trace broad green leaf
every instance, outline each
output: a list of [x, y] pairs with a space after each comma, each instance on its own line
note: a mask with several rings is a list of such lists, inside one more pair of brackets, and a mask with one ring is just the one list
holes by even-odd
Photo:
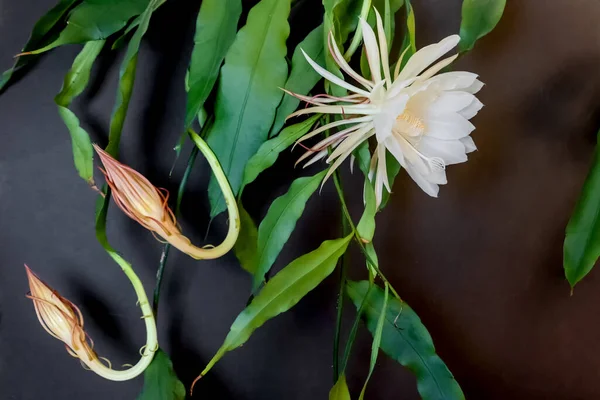
[[60, 93], [55, 98], [55, 102], [58, 107], [58, 112], [69, 131], [71, 138], [73, 155], [75, 166], [80, 176], [90, 184], [93, 184], [93, 149], [89, 135], [80, 125], [79, 118], [68, 108], [73, 100], [82, 93], [89, 81], [91, 69], [94, 62], [104, 46], [104, 41], [100, 41], [88, 42], [75, 59], [73, 65], [64, 78], [63, 86]]
[[294, 260], [267, 282], [263, 288], [246, 309], [240, 313], [232, 325], [230, 331], [221, 347], [202, 373], [201, 376], [205, 375], [227, 352], [233, 350], [242, 345], [249, 339], [252, 333], [270, 319], [289, 310], [333, 272], [338, 260], [346, 250], [353, 235], [348, 235], [347, 237], [323, 242], [319, 248]]
[[288, 240], [305, 208], [307, 201], [320, 185], [327, 171], [324, 171], [311, 177], [304, 177], [296, 179], [291, 185], [287, 193], [277, 198], [271, 205], [264, 219], [260, 224], [258, 229], [257, 252], [257, 265], [253, 281], [253, 292], [256, 292], [264, 280], [266, 274], [270, 269], [284, 245]]
[[257, 245], [258, 231], [255, 223], [243, 206], [241, 202], [238, 201], [238, 208], [240, 216], [240, 230], [238, 238], [233, 249], [234, 253], [244, 270], [254, 275], [256, 271], [256, 261]]
[[277, 159], [279, 154], [290, 146], [309, 131], [321, 116], [319, 113], [303, 121], [285, 128], [278, 136], [263, 143], [255, 154], [250, 158], [244, 170], [244, 175], [242, 188], [254, 181], [258, 176], [262, 172], [273, 165]]
[[347, 384], [346, 379], [343, 373], [338, 379], [337, 383], [333, 386], [329, 394], [329, 400], [351, 400], [350, 393]]
[[[303, 51], [316, 62], [320, 65], [324, 65], [325, 61], [325, 50], [323, 46], [323, 25], [321, 24], [307, 35], [306, 37], [295, 49], [292, 57], [290, 74], [285, 84], [284, 88], [291, 92], [302, 95], [307, 95], [313, 88], [322, 77], [308, 64], [302, 52]], [[273, 137], [279, 134], [280, 130], [284, 125], [287, 117], [294, 112], [300, 103], [300, 100], [286, 93], [278, 107], [273, 126], [268, 137]]]
[[[288, 16], [290, 11], [290, 0], [262, 0], [249, 11], [246, 25], [238, 33], [228, 52], [221, 70], [214, 115], [216, 120], [208, 135], [208, 143], [216, 154], [235, 194], [239, 192], [242, 182], [245, 165], [267, 138], [278, 106], [283, 94], [281, 88], [287, 79], [286, 42], [289, 32]], [[215, 216], [225, 209], [225, 203], [216, 180], [212, 178], [209, 188], [209, 198], [211, 205], [211, 216]]]
[[[572, 288], [589, 273], [600, 256], [600, 149], [597, 148], [591, 168], [585, 182], [579, 199], [566, 229], [566, 235], [564, 243], [564, 268], [566, 277]], [[598, 141], [600, 144], [600, 132], [598, 132]]]
[[38, 54], [59, 46], [67, 44], [84, 43], [90, 41], [102, 40], [125, 27], [130, 19], [143, 13], [147, 8], [150, 3], [156, 3], [156, 0], [85, 0], [69, 13], [67, 25], [56, 40], [48, 45], [36, 50], [31, 54]]
[[159, 349], [155, 354], [151, 363], [144, 372], [144, 385], [141, 393], [136, 400], [185, 400], [186, 392], [184, 385], [178, 379], [173, 368], [172, 363], [166, 353]]
[[[28, 41], [22, 49], [22, 52], [26, 52], [31, 51], [48, 43], [50, 32], [61, 22], [68, 11], [78, 0], [60, 0], [57, 4], [37, 21], [33, 28]], [[12, 68], [5, 71], [0, 77], [0, 93], [4, 90], [15, 72], [22, 68], [34, 59], [33, 55], [32, 56], [19, 57], [15, 62]]]
[[193, 48], [189, 68], [188, 78], [189, 86], [186, 108], [185, 125], [186, 129], [191, 125], [210, 93], [217, 79], [221, 64], [228, 50], [235, 38], [237, 30], [237, 26], [242, 10], [241, 0], [203, 0], [197, 17]]
[[373, 335], [373, 339], [371, 351], [371, 356], [370, 361], [369, 372], [362, 389], [358, 400], [363, 400], [366, 390], [366, 388], [376, 365], [377, 360], [385, 321], [385, 317], [387, 309], [389, 292], [389, 288], [386, 283], [385, 287], [383, 304], [380, 313], [375, 331]]
[[459, 51], [462, 53], [472, 49], [476, 41], [483, 37], [492, 31], [501, 19], [506, 5], [506, 0], [463, 0], [462, 9], [462, 19], [460, 29], [460, 34], [461, 40], [459, 44]]
[[[416, 377], [418, 390], [423, 400], [464, 400], [464, 394], [448, 368], [436, 353], [430, 334], [423, 325], [416, 313], [405, 303], [394, 297], [389, 299], [382, 331], [380, 347], [382, 351], [402, 365], [408, 368]], [[363, 317], [368, 329], [372, 334], [376, 334], [379, 320], [385, 297], [384, 291], [376, 286], [370, 291], [366, 306], [363, 311]], [[347, 288], [347, 293], [357, 308], [361, 305], [369, 288], [369, 281], [358, 282], [348, 281]]]

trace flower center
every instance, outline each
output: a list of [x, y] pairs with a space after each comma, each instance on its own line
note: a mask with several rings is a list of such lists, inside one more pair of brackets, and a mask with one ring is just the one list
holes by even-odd
[[425, 130], [425, 125], [423, 120], [410, 113], [408, 110], [404, 110], [404, 112], [396, 117], [396, 122], [402, 132], [411, 136], [419, 136], [423, 134]]

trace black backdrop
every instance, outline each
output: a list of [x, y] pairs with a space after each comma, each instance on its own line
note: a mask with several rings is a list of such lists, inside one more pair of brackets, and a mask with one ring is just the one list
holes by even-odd
[[[442, 188], [439, 199], [430, 199], [404, 176], [397, 180], [390, 206], [379, 217], [376, 243], [384, 269], [402, 296], [418, 312], [432, 334], [438, 351], [455, 375], [469, 399], [598, 399], [600, 395], [600, 326], [597, 308], [600, 303], [600, 275], [596, 270], [570, 295], [561, 271], [563, 231], [589, 166], [600, 121], [600, 2], [596, 0], [510, 0], [502, 24], [455, 67], [475, 71], [487, 85], [479, 95], [486, 106], [476, 118], [474, 138], [479, 148], [468, 163], [448, 168], [450, 184]], [[135, 361], [145, 333], [129, 282], [94, 240], [93, 215], [95, 195], [73, 169], [69, 138], [52, 101], [79, 47], [70, 45], [44, 57], [32, 72], [0, 97], [0, 400], [59, 399], [134, 399], [141, 387], [141, 378], [121, 384], [108, 382], [83, 369], [39, 326], [30, 301], [25, 298], [27, 283], [22, 264], [27, 263], [62, 294], [80, 306], [99, 353], [119, 364]], [[325, 399], [332, 382], [331, 351], [335, 317], [336, 279], [332, 276], [288, 313], [262, 326], [244, 347], [227, 355], [197, 387], [195, 398], [238, 399]], [[156, 13], [142, 50], [136, 86], [121, 149], [121, 158], [172, 192], [181, 174], [181, 166], [168, 178], [173, 155], [170, 149], [183, 122], [184, 98], [183, 80], [199, 1], [170, 0]], [[230, 325], [247, 300], [250, 280], [231, 255], [217, 261], [195, 262], [173, 251], [166, 274], [160, 313], [159, 337], [187, 387], [220, 345]], [[105, 53], [95, 69], [91, 86], [73, 107], [95, 140], [105, 145], [108, 120], [114, 99], [120, 55]], [[338, 204], [329, 187], [309, 202], [305, 215], [277, 263], [279, 267], [339, 232]], [[150, 294], [162, 246], [149, 234], [115, 210], [109, 215], [109, 236], [114, 245], [132, 262]], [[53, 0], [0, 0], [0, 66], [8, 68], [37, 18], [53, 4]], [[419, 45], [427, 44], [459, 30], [460, 0], [415, 0]], [[413, 377], [382, 354], [367, 394], [368, 399], [418, 399]], [[244, 202], [252, 215], [261, 218], [275, 196], [285, 191], [293, 175], [291, 155], [247, 190]], [[184, 200], [184, 230], [201, 242], [207, 225], [206, 165], [199, 162]], [[370, 336], [361, 328], [347, 378], [352, 390], [359, 391], [368, 367]], [[297, 41], [316, 24], [315, 0], [296, 16], [291, 41]], [[361, 207], [360, 177], [345, 176], [355, 215]], [[223, 235], [224, 220], [214, 222], [208, 239], [216, 240]], [[353, 276], [361, 269], [360, 257], [355, 256]], [[350, 305], [345, 320], [347, 328], [353, 318]]]

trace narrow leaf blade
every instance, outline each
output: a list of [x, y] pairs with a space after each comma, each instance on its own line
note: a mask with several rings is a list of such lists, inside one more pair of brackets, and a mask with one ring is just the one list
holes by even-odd
[[327, 171], [324, 171], [311, 177], [304, 177], [296, 179], [289, 188], [288, 192], [275, 200], [271, 205], [265, 217], [258, 228], [257, 255], [257, 265], [253, 281], [253, 291], [255, 292], [263, 282], [266, 274], [270, 269], [278, 255], [294, 229], [297, 222], [304, 210], [306, 203], [312, 194], [316, 191], [323, 179]]
[[55, 98], [59, 114], [67, 127], [71, 136], [72, 148], [75, 167], [81, 177], [90, 184], [93, 184], [93, 149], [89, 135], [80, 125], [80, 122], [76, 115], [68, 108], [73, 100], [75, 98], [83, 92], [89, 81], [90, 73], [94, 62], [104, 46], [104, 41], [88, 42], [75, 59], [71, 68], [66, 75], [63, 84], [61, 91]]
[[[37, 21], [33, 28], [28, 41], [22, 49], [22, 52], [27, 52], [43, 46], [47, 43], [49, 34], [63, 19], [68, 10], [79, 0], [61, 0], [51, 9]], [[0, 93], [6, 88], [15, 72], [22, 68], [32, 61], [35, 57], [29, 56], [18, 57], [12, 68], [5, 71], [0, 77]]]
[[460, 29], [460, 34], [461, 40], [459, 44], [459, 51], [462, 53], [472, 49], [476, 41], [488, 34], [494, 29], [502, 17], [506, 4], [506, 0], [463, 0], [462, 9], [462, 19]]
[[242, 9], [241, 0], [203, 0], [197, 17], [193, 48], [190, 62], [188, 79], [189, 85], [186, 107], [185, 125], [186, 129], [191, 125], [213, 88], [218, 76], [221, 64], [236, 35], [238, 22]]
[[160, 348], [155, 354], [151, 363], [144, 372], [144, 385], [141, 393], [136, 400], [184, 400], [186, 396], [186, 391], [184, 386], [177, 377], [173, 368], [172, 363], [167, 354]]
[[[245, 165], [267, 138], [278, 106], [283, 94], [280, 88], [284, 85], [287, 77], [286, 42], [289, 32], [288, 16], [290, 11], [290, 0], [262, 0], [249, 11], [246, 25], [238, 33], [226, 56], [221, 72], [215, 108], [215, 122], [208, 135], [208, 143], [216, 154], [235, 194], [239, 192], [242, 182]], [[209, 198], [211, 205], [211, 217], [225, 210], [225, 203], [216, 180], [212, 178], [209, 188]]]
[[303, 121], [285, 128], [278, 136], [263, 143], [255, 154], [250, 158], [244, 170], [243, 187], [253, 182], [258, 176], [262, 172], [273, 165], [278, 158], [279, 154], [308, 132], [321, 116], [319, 113]]
[[[324, 65], [325, 61], [325, 50], [323, 46], [323, 25], [321, 24], [307, 35], [306, 37], [295, 49], [292, 57], [290, 74], [285, 84], [285, 89], [291, 92], [302, 95], [307, 95], [319, 81], [321, 77], [308, 63], [302, 52], [302, 49], [312, 59], [320, 65]], [[270, 132], [269, 137], [273, 137], [277, 135], [285, 123], [286, 118], [299, 106], [300, 100], [293, 96], [285, 94], [278, 108], [273, 125]]]
[[[406, 367], [416, 376], [418, 390], [423, 400], [464, 400], [464, 394], [448, 368], [436, 353], [430, 334], [414, 311], [405, 303], [395, 298], [390, 298], [385, 316], [385, 320], [382, 332], [380, 347], [382, 351], [402, 365]], [[372, 334], [376, 333], [379, 318], [384, 301], [384, 291], [376, 286], [371, 290], [363, 311], [363, 317], [368, 329]], [[369, 281], [354, 282], [349, 280], [347, 287], [348, 294], [357, 308], [360, 306], [367, 293], [369, 286]]]
[[351, 400], [350, 393], [347, 384], [346, 379], [344, 374], [341, 374], [336, 383], [332, 388], [329, 394], [329, 400]]
[[44, 47], [33, 51], [33, 54], [37, 54], [65, 44], [85, 43], [89, 41], [104, 40], [114, 33], [124, 28], [131, 19], [143, 13], [150, 3], [155, 3], [154, 0], [85, 0], [73, 9], [69, 15], [68, 20], [68, 24], [56, 40]]
[[240, 313], [232, 325], [230, 331], [221, 347], [202, 373], [204, 376], [224, 354], [242, 345], [249, 339], [253, 332], [270, 319], [289, 310], [333, 272], [339, 258], [346, 250], [352, 236], [323, 242], [319, 248], [294, 260], [278, 273], [268, 282], [245, 310]]
[[241, 265], [243, 269], [253, 275], [255, 274], [257, 265], [256, 260], [257, 246], [258, 230], [255, 223], [252, 218], [244, 208], [241, 202], [238, 201], [238, 208], [240, 216], [240, 230], [238, 238], [233, 249], [234, 253]]
[[[592, 269], [600, 256], [600, 151], [597, 147], [592, 166], [584, 184], [580, 197], [566, 229], [566, 234], [563, 251], [565, 275], [572, 288], [587, 275]], [[600, 144], [600, 131], [598, 136]]]

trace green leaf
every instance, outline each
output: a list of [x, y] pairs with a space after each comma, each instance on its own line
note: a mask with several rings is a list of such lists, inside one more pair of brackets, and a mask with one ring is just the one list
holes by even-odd
[[338, 379], [337, 383], [333, 386], [329, 394], [329, 400], [351, 400], [350, 393], [347, 384], [346, 379], [343, 373]]
[[149, 26], [151, 15], [161, 0], [152, 0], [148, 3], [146, 3], [146, 7], [141, 16], [140, 22], [128, 45], [127, 50], [121, 64], [119, 76], [119, 84], [115, 103], [110, 122], [109, 141], [106, 151], [114, 157], [117, 157], [120, 140], [131, 97], [133, 90], [137, 65], [138, 54], [141, 41]]
[[[431, 337], [414, 311], [405, 303], [394, 297], [389, 299], [382, 331], [380, 347], [382, 351], [402, 365], [406, 367], [416, 376], [418, 390], [423, 400], [464, 400], [464, 394], [448, 368], [436, 353]], [[370, 292], [362, 314], [367, 327], [372, 334], [376, 334], [379, 321], [385, 298], [385, 292], [376, 285]], [[359, 308], [369, 289], [369, 281], [358, 282], [348, 281], [347, 288], [347, 293], [357, 308]]]
[[385, 287], [383, 305], [381, 309], [376, 328], [373, 337], [369, 370], [369, 372], [362, 389], [358, 400], [363, 400], [366, 390], [366, 388], [376, 365], [377, 360], [381, 341], [387, 308], [388, 303], [389, 289], [388, 285], [386, 283]]
[[237, 26], [242, 10], [241, 0], [203, 0], [197, 17], [193, 48], [189, 68], [188, 80], [189, 86], [186, 108], [185, 129], [189, 128], [208, 97], [217, 79], [221, 64], [228, 50], [235, 38], [237, 30]]
[[186, 391], [184, 386], [177, 377], [173, 368], [172, 363], [166, 353], [159, 349], [155, 354], [151, 363], [144, 372], [144, 385], [141, 393], [136, 400], [184, 400], [186, 396]]
[[506, 5], [506, 0], [463, 0], [462, 9], [462, 19], [460, 29], [460, 34], [461, 40], [459, 44], [459, 51], [462, 53], [472, 49], [476, 41], [483, 37], [492, 31], [501, 19]]
[[[394, 182], [401, 169], [401, 166], [392, 154], [386, 151], [386, 166], [388, 177], [388, 181], [392, 190], [393, 188]], [[384, 189], [382, 196], [382, 201], [378, 210], [382, 210], [387, 204], [389, 200], [391, 193]]]
[[71, 136], [72, 148], [75, 166], [80, 176], [90, 184], [93, 184], [93, 149], [89, 135], [80, 125], [79, 118], [68, 108], [73, 100], [82, 93], [89, 81], [91, 69], [94, 62], [104, 46], [104, 40], [87, 43], [75, 59], [71, 68], [65, 76], [61, 91], [55, 98], [59, 114], [67, 127]]
[[[600, 256], [600, 149], [597, 147], [591, 169], [585, 182], [579, 199], [566, 229], [566, 235], [564, 243], [564, 268], [566, 277], [572, 288], [589, 273]], [[600, 131], [597, 138], [600, 144]]]
[[242, 188], [254, 181], [258, 176], [262, 172], [273, 165], [277, 159], [279, 154], [290, 146], [309, 131], [321, 116], [319, 113], [303, 121], [285, 128], [278, 136], [263, 143], [255, 154], [248, 161], [244, 170], [244, 175]]
[[156, 0], [85, 0], [69, 13], [67, 25], [56, 40], [46, 46], [31, 52], [33, 54], [38, 54], [59, 46], [67, 44], [84, 43], [90, 41], [102, 40], [125, 27], [130, 19], [143, 13], [147, 8], [150, 3], [156, 3]]
[[[323, 25], [321, 24], [307, 35], [303, 41], [298, 45], [294, 51], [292, 58], [290, 74], [284, 86], [285, 89], [294, 93], [302, 95], [307, 95], [322, 77], [309, 65], [301, 50], [303, 50], [316, 62], [320, 65], [324, 65], [325, 61], [325, 50], [323, 46]], [[273, 125], [270, 132], [269, 137], [275, 137], [284, 125], [287, 117], [294, 112], [300, 103], [300, 100], [293, 96], [285, 94], [278, 108]]]
[[[323, 24], [323, 34], [324, 48], [328, 48], [328, 35], [332, 32], [335, 40], [343, 53], [343, 45], [346, 41], [348, 37], [356, 28], [362, 5], [362, 1], [358, 0], [323, 0], [324, 11]], [[325, 65], [326, 69], [341, 78], [344, 78], [337, 64], [330, 53], [326, 51], [325, 58]], [[346, 90], [336, 85], [333, 85], [326, 81], [325, 86], [327, 92], [335, 96], [342, 97], [346, 95]]]
[[238, 201], [238, 208], [240, 216], [240, 230], [238, 238], [233, 249], [234, 253], [244, 270], [254, 275], [256, 271], [256, 261], [257, 245], [258, 231], [255, 223], [243, 206], [241, 202]]
[[375, 216], [377, 211], [375, 193], [372, 183], [365, 176], [364, 191], [365, 208], [360, 220], [356, 227], [359, 234], [362, 239], [368, 242], [372, 242], [375, 231]]
[[[27, 52], [35, 49], [47, 43], [49, 34], [63, 19], [68, 10], [79, 0], [61, 0], [51, 9], [37, 21], [33, 28], [28, 41], [23, 48], [21, 52]], [[0, 93], [6, 88], [11, 79], [13, 74], [35, 59], [31, 56], [19, 57], [14, 63], [13, 67], [5, 71], [0, 78]]]
[[339, 258], [345, 251], [353, 235], [349, 235], [344, 238], [323, 242], [319, 248], [294, 260], [267, 282], [263, 288], [246, 309], [240, 313], [232, 325], [230, 331], [221, 347], [202, 373], [201, 376], [205, 375], [226, 353], [244, 344], [250, 337], [252, 333], [270, 319], [288, 310], [298, 303], [302, 298], [317, 286], [328, 276], [333, 272]]
[[[216, 154], [235, 194], [239, 192], [242, 182], [245, 165], [267, 138], [278, 106], [283, 94], [281, 88], [287, 79], [286, 42], [289, 32], [288, 16], [290, 11], [290, 0], [262, 0], [250, 10], [246, 24], [238, 33], [227, 54], [220, 76], [215, 108], [215, 122], [208, 135], [208, 143]], [[211, 216], [215, 216], [225, 209], [225, 203], [216, 180], [212, 178], [209, 188], [209, 198], [211, 205]]]
[[266, 273], [269, 271], [284, 245], [288, 240], [305, 208], [306, 203], [310, 197], [320, 185], [327, 171], [324, 171], [311, 177], [304, 177], [296, 179], [291, 185], [287, 193], [277, 198], [271, 205], [265, 217], [259, 226], [258, 230], [257, 253], [256, 257], [257, 261], [257, 266], [253, 281], [253, 292], [256, 292], [264, 280]]

